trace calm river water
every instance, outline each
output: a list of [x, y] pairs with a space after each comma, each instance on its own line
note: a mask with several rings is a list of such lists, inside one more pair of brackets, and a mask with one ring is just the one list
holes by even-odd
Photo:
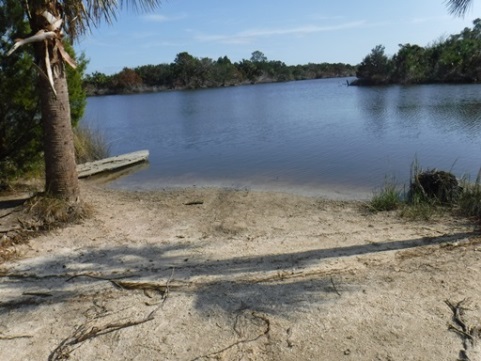
[[436, 168], [453, 172], [457, 175], [469, 174], [474, 180], [481, 166], [481, 85], [435, 85], [375, 87], [347, 87], [345, 78], [317, 80], [189, 91], [181, 91], [134, 95], [93, 97], [89, 99], [83, 122], [102, 132], [110, 144], [113, 155], [144, 149], [150, 150], [150, 166], [112, 182], [113, 187], [136, 189], [152, 189], [173, 186], [223, 186], [243, 188], [270, 189], [326, 194], [326, 192], [349, 198], [369, 194], [383, 183], [386, 177], [395, 178], [398, 183], [408, 182], [411, 164], [416, 158], [423, 168]]

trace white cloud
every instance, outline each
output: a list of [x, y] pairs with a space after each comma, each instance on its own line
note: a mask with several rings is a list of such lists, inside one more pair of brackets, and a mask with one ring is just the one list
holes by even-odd
[[450, 17], [446, 15], [444, 16], [430, 17], [414, 18], [410, 20], [411, 23], [416, 24], [422, 23], [433, 22], [445, 21], [450, 18]]
[[199, 34], [194, 36], [195, 39], [201, 42], [217, 42], [227, 44], [242, 44], [249, 43], [250, 41], [249, 37], [244, 37], [237, 35], [232, 36], [226, 35], [211, 35]]
[[158, 14], [147, 14], [141, 17], [146, 21], [157, 22], [164, 22], [169, 21], [168, 17]]
[[341, 20], [347, 18], [344, 16], [338, 15], [332, 16], [328, 16], [321, 14], [312, 14], [308, 16], [310, 17], [309, 18], [316, 20]]
[[341, 30], [352, 28], [356, 28], [366, 23], [363, 21], [356, 21], [358, 22], [353, 22], [336, 25], [328, 26], [323, 26], [311, 25], [299, 27], [292, 28], [272, 29], [256, 29], [243, 32], [240, 33], [241, 36], [255, 37], [264, 36], [287, 35], [303, 35], [313, 33], [332, 31]]
[[335, 25], [326, 26], [310, 25], [288, 28], [276, 28], [254, 29], [243, 31], [233, 35], [215, 35], [199, 34], [195, 36], [196, 40], [204, 42], [217, 42], [234, 44], [239, 43], [248, 43], [256, 38], [286, 35], [295, 35], [300, 36], [314, 33], [335, 31], [356, 28], [366, 25], [366, 21], [355, 21], [357, 22], [352, 22]]
[[152, 49], [152, 48], [167, 47], [178, 47], [183, 45], [180, 43], [176, 43], [168, 41], [153, 41], [151, 42], [146, 42], [140, 45], [141, 48]]
[[148, 14], [141, 16], [144, 21], [161, 23], [175, 21], [179, 20], [184, 19], [187, 17], [185, 14], [169, 17], [164, 15], [158, 14]]

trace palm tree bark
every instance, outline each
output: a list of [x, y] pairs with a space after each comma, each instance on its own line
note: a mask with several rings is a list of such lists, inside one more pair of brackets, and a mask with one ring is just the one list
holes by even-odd
[[54, 1], [35, 1], [31, 0], [27, 6], [29, 22], [34, 35], [24, 40], [17, 40], [15, 45], [11, 52], [24, 43], [33, 43], [36, 63], [38, 70], [38, 89], [40, 96], [42, 123], [44, 136], [45, 184], [45, 192], [49, 195], [70, 202], [78, 201], [80, 192], [77, 174], [68, 89], [64, 58], [63, 53], [61, 21], [62, 15], [59, 5]]
[[54, 73], [58, 73], [54, 77], [54, 92], [48, 80], [43, 76], [39, 76], [39, 90], [41, 94], [41, 103], [42, 121], [44, 133], [45, 183], [45, 189], [48, 194], [70, 202], [77, 201], [80, 193], [79, 188], [76, 166], [74, 145], [70, 114], [70, 108], [66, 75], [63, 63], [59, 62], [54, 67]]

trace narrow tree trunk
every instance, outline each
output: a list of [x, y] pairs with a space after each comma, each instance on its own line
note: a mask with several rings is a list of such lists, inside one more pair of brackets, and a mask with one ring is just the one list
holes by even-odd
[[46, 179], [45, 188], [47, 194], [72, 202], [78, 200], [79, 196], [79, 187], [77, 173], [70, 112], [70, 108], [66, 75], [64, 66], [61, 62], [55, 65], [54, 78], [54, 86], [57, 94], [54, 93], [50, 85], [49, 81], [42, 76], [39, 77], [39, 81], [41, 97], [42, 119], [44, 134], [44, 151]]

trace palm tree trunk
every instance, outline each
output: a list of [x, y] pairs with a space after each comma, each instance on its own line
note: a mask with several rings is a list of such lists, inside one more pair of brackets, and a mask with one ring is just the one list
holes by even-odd
[[70, 202], [77, 201], [80, 195], [76, 165], [75, 154], [70, 113], [70, 108], [66, 75], [63, 63], [59, 62], [53, 66], [58, 69], [54, 69], [54, 86], [56, 93], [53, 90], [48, 80], [43, 76], [39, 76], [39, 89], [41, 96], [42, 121], [44, 133], [44, 142], [45, 176], [46, 180], [45, 189], [47, 194], [57, 197]]

